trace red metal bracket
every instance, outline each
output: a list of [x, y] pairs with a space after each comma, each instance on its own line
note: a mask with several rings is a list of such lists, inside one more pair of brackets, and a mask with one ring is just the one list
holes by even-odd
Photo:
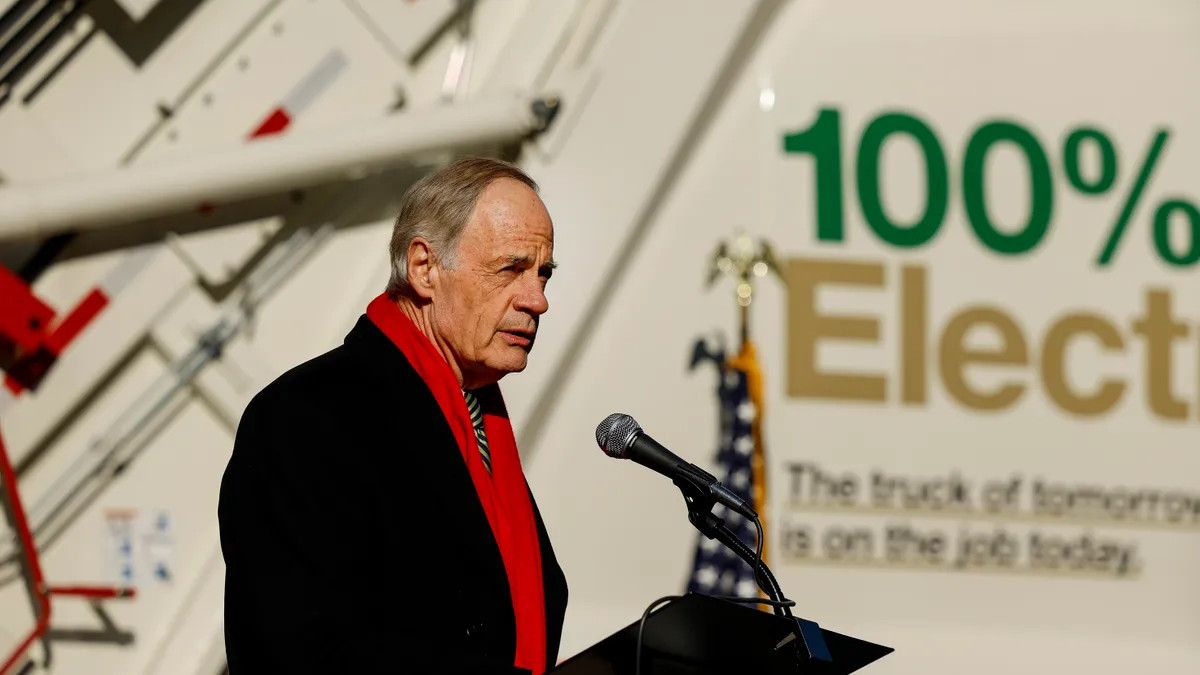
[[36, 641], [43, 640], [50, 629], [52, 609], [51, 596], [73, 596], [91, 599], [134, 598], [137, 592], [133, 588], [78, 586], [50, 586], [46, 583], [41, 567], [39, 555], [20, 495], [16, 475], [4, 444], [2, 435], [0, 435], [0, 479], [12, 511], [12, 519], [18, 535], [18, 544], [21, 550], [21, 555], [31, 583], [37, 621], [33, 629], [0, 666], [0, 675], [5, 675], [18, 664]]
[[35, 295], [25, 281], [4, 267], [0, 265], [0, 370], [6, 371], [5, 385], [14, 395], [26, 390], [35, 391], [61, 353], [108, 304], [108, 296], [99, 288], [92, 289], [65, 317], [55, 323], [55, 311]]

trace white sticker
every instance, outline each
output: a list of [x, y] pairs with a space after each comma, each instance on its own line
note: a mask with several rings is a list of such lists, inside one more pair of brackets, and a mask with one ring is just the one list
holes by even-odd
[[170, 584], [173, 580], [173, 567], [171, 562], [174, 540], [172, 523], [169, 512], [162, 510], [156, 510], [144, 514], [140, 521], [140, 529], [143, 548], [144, 572], [143, 584]]
[[153, 585], [170, 585], [174, 578], [174, 568], [172, 562], [174, 539], [174, 531], [172, 519], [168, 511], [155, 509], [148, 510], [120, 509], [105, 512], [104, 576], [111, 584], [121, 587], [133, 586], [142, 588]]
[[114, 586], [132, 586], [135, 582], [135, 567], [134, 536], [136, 512], [131, 510], [110, 510], [105, 513], [104, 533], [104, 577]]

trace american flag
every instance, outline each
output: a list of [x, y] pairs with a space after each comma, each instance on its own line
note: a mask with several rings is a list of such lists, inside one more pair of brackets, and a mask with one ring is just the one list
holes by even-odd
[[[714, 474], [724, 485], [754, 506], [765, 526], [762, 505], [764, 494], [761, 487], [756, 491], [756, 472], [762, 484], [762, 450], [760, 441], [759, 424], [761, 386], [753, 346], [747, 343], [738, 359], [727, 362], [717, 354], [706, 354], [718, 363], [720, 375], [717, 390], [720, 407], [719, 444]], [[716, 540], [698, 535], [692, 571], [687, 590], [696, 593], [753, 597], [758, 596], [758, 588], [749, 565]], [[724, 519], [727, 527], [753, 550], [757, 545], [757, 529], [752, 521], [730, 511], [722, 505], [717, 505], [712, 513]]]

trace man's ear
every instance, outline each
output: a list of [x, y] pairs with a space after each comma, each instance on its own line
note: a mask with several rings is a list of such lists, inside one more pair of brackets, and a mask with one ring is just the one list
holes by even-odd
[[434, 293], [436, 271], [433, 253], [429, 242], [417, 236], [410, 243], [407, 254], [407, 279], [410, 286], [416, 295], [424, 299], [431, 299]]

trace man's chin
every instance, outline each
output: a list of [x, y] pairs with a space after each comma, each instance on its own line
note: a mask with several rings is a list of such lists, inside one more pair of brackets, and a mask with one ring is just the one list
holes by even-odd
[[527, 354], [526, 350], [514, 347], [509, 347], [501, 358], [497, 359], [493, 367], [498, 371], [504, 373], [517, 373], [526, 369], [528, 362]]

